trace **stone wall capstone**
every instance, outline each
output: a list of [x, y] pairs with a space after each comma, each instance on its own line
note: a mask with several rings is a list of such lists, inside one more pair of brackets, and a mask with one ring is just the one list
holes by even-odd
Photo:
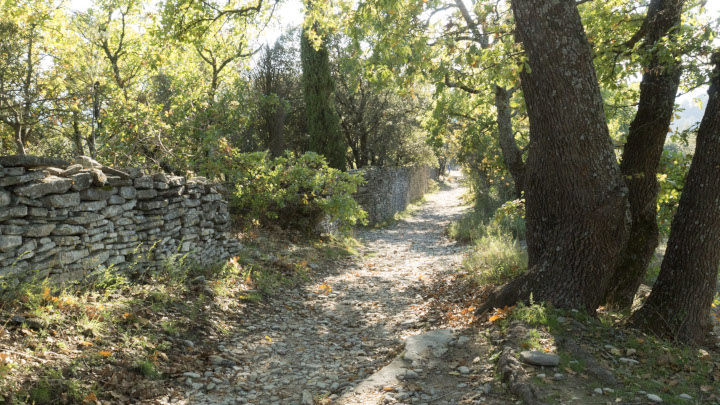
[[358, 170], [364, 174], [365, 184], [360, 187], [354, 197], [368, 214], [368, 224], [372, 225], [384, 222], [393, 218], [395, 213], [405, 210], [408, 205], [421, 199], [429, 189], [431, 180], [437, 181], [439, 176], [438, 169], [426, 166], [414, 166], [410, 167], [371, 167]]
[[230, 219], [227, 203], [221, 195], [222, 188], [201, 177], [188, 178], [160, 173], [145, 176], [140, 169], [104, 167], [88, 157], [78, 157], [73, 164], [62, 160], [32, 156], [0, 156], [0, 286], [12, 287], [20, 282], [49, 277], [55, 281], [81, 280], [95, 270], [105, 268], [125, 270], [159, 268], [172, 257], [185, 256], [199, 264], [217, 263], [237, 254], [242, 246], [230, 235]]

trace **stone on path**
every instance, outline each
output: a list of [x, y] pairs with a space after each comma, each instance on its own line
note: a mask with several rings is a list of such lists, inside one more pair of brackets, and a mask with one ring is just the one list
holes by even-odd
[[314, 402], [312, 394], [307, 390], [302, 392], [302, 405], [313, 405]]
[[558, 365], [560, 361], [560, 357], [557, 355], [544, 353], [537, 351], [524, 351], [520, 353], [520, 360], [524, 363], [537, 366], [554, 367]]
[[653, 401], [651, 402], [659, 403], [663, 402], [662, 398], [657, 395], [653, 394], [648, 394], [647, 396], [648, 400]]
[[622, 363], [633, 365], [636, 365], [640, 363], [638, 360], [622, 357], [618, 360]]
[[408, 337], [405, 343], [405, 352], [404, 359], [408, 360], [415, 363], [420, 363], [429, 358], [442, 356], [448, 349], [449, 344], [453, 339], [453, 331], [449, 329], [440, 329]]

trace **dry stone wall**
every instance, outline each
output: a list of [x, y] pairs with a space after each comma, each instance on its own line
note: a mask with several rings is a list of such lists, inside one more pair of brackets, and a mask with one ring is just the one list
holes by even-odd
[[359, 188], [358, 192], [353, 196], [368, 214], [368, 221], [370, 225], [384, 222], [393, 218], [395, 213], [402, 211], [410, 204], [419, 200], [429, 189], [431, 180], [438, 180], [438, 169], [426, 166], [415, 166], [398, 168], [386, 167], [374, 167], [362, 169], [365, 180], [365, 184]]
[[230, 234], [230, 219], [227, 202], [223, 200], [220, 187], [199, 177], [189, 179], [163, 174], [145, 175], [138, 168], [123, 169], [104, 167], [86, 156], [77, 158], [74, 164], [56, 159], [28, 156], [2, 156], [0, 160], [0, 286], [11, 287], [24, 280], [49, 277], [57, 281], [82, 279], [97, 269], [108, 268], [142, 270], [166, 265], [171, 258], [184, 257], [200, 264], [218, 262], [238, 253], [241, 246]]

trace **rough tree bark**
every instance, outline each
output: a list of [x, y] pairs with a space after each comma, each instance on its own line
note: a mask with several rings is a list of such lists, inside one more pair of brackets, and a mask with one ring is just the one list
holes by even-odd
[[276, 158], [282, 156], [285, 150], [284, 129], [287, 115], [284, 103], [281, 98], [275, 108], [273, 120], [266, 122], [268, 134], [269, 134], [268, 147], [272, 157]]
[[[656, 49], [651, 55], [640, 85], [640, 96], [638, 110], [630, 128], [620, 167], [628, 188], [632, 222], [628, 242], [621, 255], [606, 298], [607, 305], [613, 308], [622, 310], [631, 308], [635, 294], [643, 279], [648, 265], [658, 244], [657, 208], [658, 186], [656, 175], [674, 108], [674, 103], [680, 79], [681, 69], [678, 62], [669, 64], [661, 60]], [[684, 0], [651, 0], [644, 25], [647, 31], [644, 46], [651, 47], [680, 24]]]
[[548, 301], [559, 307], [580, 309], [592, 312], [600, 305], [627, 233], [627, 189], [621, 177], [606, 123], [600, 91], [593, 64], [591, 50], [574, 0], [512, 0], [512, 6], [516, 22], [517, 41], [523, 43], [531, 70], [522, 72], [521, 80], [530, 122], [530, 140], [525, 187], [529, 272], [495, 291], [480, 310], [507, 305], [529, 298], [531, 293], [537, 301]]
[[720, 256], [720, 167], [720, 52], [713, 54], [714, 74], [708, 93], [709, 98], [704, 115], [698, 130], [696, 148], [681, 197], [678, 209], [672, 222], [668, 246], [658, 279], [643, 307], [632, 315], [631, 323], [664, 336], [687, 342], [702, 342], [710, 328], [710, 310], [714, 295]]
[[498, 141], [500, 146], [505, 164], [514, 181], [516, 197], [521, 198], [524, 187], [526, 168], [525, 163], [522, 158], [522, 152], [517, 145], [512, 127], [512, 114], [510, 104], [510, 99], [512, 95], [512, 91], [499, 86], [495, 86], [495, 103], [497, 110]]

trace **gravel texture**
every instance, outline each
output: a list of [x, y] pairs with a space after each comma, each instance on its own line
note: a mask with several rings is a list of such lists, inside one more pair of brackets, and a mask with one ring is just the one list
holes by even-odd
[[[180, 383], [187, 387], [186, 402], [196, 404], [262, 404], [363, 403], [456, 403], [447, 393], [463, 395], [463, 383], [453, 381], [448, 393], [433, 388], [408, 390], [403, 384], [413, 380], [415, 389], [433, 380], [447, 386], [447, 382], [432, 376], [435, 364], [410, 364], [394, 385], [358, 394], [355, 389], [399, 355], [406, 337], [423, 333], [418, 308], [423, 300], [420, 294], [423, 284], [456, 268], [460, 265], [463, 248], [445, 238], [444, 229], [449, 222], [460, 217], [466, 210], [460, 199], [464, 189], [451, 182], [437, 192], [426, 196], [426, 201], [407, 218], [383, 229], [366, 229], [358, 232], [364, 246], [357, 256], [338, 260], [329, 274], [299, 289], [282, 291], [261, 307], [262, 311], [249, 311], [240, 333], [229, 337], [209, 359], [206, 369], [180, 375]], [[464, 379], [474, 371], [464, 365], [450, 377]], [[454, 330], [451, 345], [456, 348], [460, 331]]]

